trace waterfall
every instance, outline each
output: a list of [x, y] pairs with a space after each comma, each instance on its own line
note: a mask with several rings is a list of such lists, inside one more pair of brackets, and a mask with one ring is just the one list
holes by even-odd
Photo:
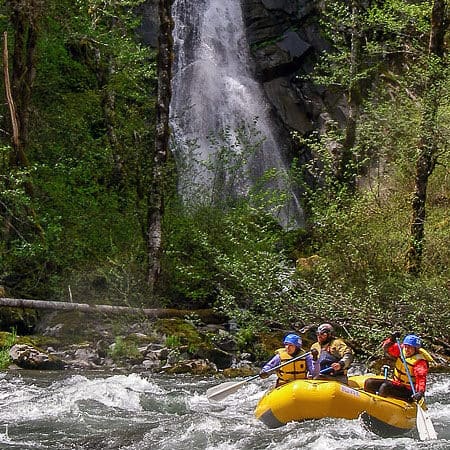
[[271, 187], [289, 193], [291, 198], [278, 214], [278, 219], [283, 226], [297, 226], [303, 223], [303, 213], [298, 200], [287, 180], [287, 166], [283, 154], [285, 150], [278, 135], [279, 130], [271, 117], [270, 108], [261, 85], [252, 75], [250, 54], [244, 28], [240, 0], [175, 0], [172, 9], [175, 24], [174, 33], [174, 43], [175, 57], [171, 108], [172, 146], [176, 158], [179, 177], [179, 190], [183, 198], [195, 197], [197, 187], [202, 186], [212, 202], [220, 195], [246, 195], [251, 187], [270, 169], [276, 169], [277, 176], [271, 182]]

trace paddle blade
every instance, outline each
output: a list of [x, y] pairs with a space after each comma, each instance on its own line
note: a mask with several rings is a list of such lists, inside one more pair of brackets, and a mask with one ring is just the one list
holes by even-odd
[[416, 423], [419, 435], [420, 440], [424, 441], [429, 440], [437, 439], [437, 434], [435, 430], [431, 420], [428, 415], [426, 411], [424, 411], [420, 405], [417, 405], [417, 412]]
[[246, 383], [247, 380], [243, 380], [245, 381], [235, 382], [232, 381], [223, 383], [217, 386], [212, 387], [207, 390], [206, 393], [208, 400], [213, 400], [218, 401], [222, 400], [232, 394], [236, 392], [242, 385]]

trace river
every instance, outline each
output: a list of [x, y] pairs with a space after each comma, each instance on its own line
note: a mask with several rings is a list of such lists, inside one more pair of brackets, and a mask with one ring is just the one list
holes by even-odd
[[41, 449], [56, 450], [73, 449], [170, 450], [295, 449], [325, 450], [336, 449], [450, 449], [450, 375], [430, 374], [427, 399], [430, 415], [439, 437], [437, 441], [420, 442], [412, 437], [381, 438], [365, 429], [360, 420], [323, 420], [294, 423], [272, 431], [253, 417], [253, 410], [258, 400], [274, 380], [258, 380], [247, 383], [236, 393], [219, 403], [210, 403], [204, 395], [207, 389], [223, 381], [212, 378], [201, 378], [184, 375], [170, 376], [145, 373], [51, 372], [12, 371], [0, 374], [0, 449]]

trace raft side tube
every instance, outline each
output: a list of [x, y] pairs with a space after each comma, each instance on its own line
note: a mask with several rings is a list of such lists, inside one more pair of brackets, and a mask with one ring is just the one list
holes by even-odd
[[273, 413], [271, 409], [265, 411], [258, 419], [264, 423], [267, 427], [271, 429], [278, 428], [285, 425], [285, 423], [278, 420]]
[[412, 433], [413, 429], [400, 428], [390, 425], [385, 422], [380, 420], [375, 417], [369, 415], [369, 414], [365, 412], [360, 415], [362, 421], [365, 428], [381, 437], [386, 438], [394, 437], [403, 436], [408, 433]]
[[335, 381], [317, 380], [297, 380], [269, 391], [260, 399], [255, 410], [255, 416], [270, 428], [277, 428], [289, 422], [317, 419], [328, 417], [332, 418], [357, 419], [363, 414], [367, 415], [366, 423], [376, 434], [401, 435], [415, 428], [416, 410], [416, 404], [393, 398], [383, 397], [364, 391], [360, 387], [370, 375], [358, 377], [350, 386]]

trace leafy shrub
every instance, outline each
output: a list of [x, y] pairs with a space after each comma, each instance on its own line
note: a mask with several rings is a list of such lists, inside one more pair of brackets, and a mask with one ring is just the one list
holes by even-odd
[[117, 336], [115, 340], [114, 346], [110, 349], [109, 354], [114, 361], [119, 361], [123, 359], [136, 359], [138, 360], [143, 358], [139, 351], [136, 343], [130, 340], [125, 339], [121, 336]]
[[12, 328], [11, 333], [7, 333], [5, 338], [2, 341], [0, 352], [0, 370], [7, 369], [10, 363], [11, 363], [11, 359], [9, 353], [11, 347], [15, 344], [17, 336], [16, 334], [16, 330]]
[[168, 337], [167, 335], [165, 342], [165, 346], [169, 348], [178, 348], [181, 344], [181, 340], [179, 336], [173, 335], [169, 335]]

